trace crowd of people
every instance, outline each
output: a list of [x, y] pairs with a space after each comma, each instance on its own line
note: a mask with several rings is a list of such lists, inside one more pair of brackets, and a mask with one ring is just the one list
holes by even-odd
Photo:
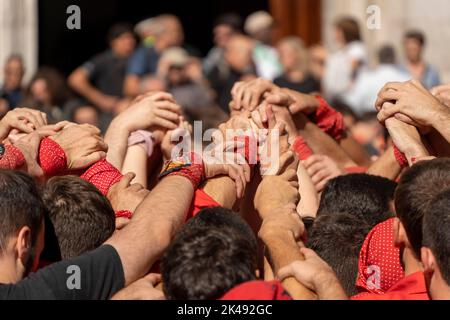
[[[185, 43], [183, 28], [177, 17], [167, 14], [148, 19], [135, 26], [117, 24], [108, 33], [109, 48], [75, 70], [66, 81], [54, 68], [42, 67], [23, 91], [22, 83], [25, 67], [19, 55], [13, 55], [6, 61], [0, 108], [0, 299], [183, 300], [437, 300], [450, 298], [450, 85], [441, 85], [437, 71], [422, 59], [426, 36], [415, 30], [404, 36], [406, 65], [398, 65], [394, 48], [385, 45], [379, 50], [377, 67], [372, 69], [355, 19], [340, 18], [334, 26], [340, 50], [330, 55], [320, 44], [307, 49], [299, 37], [287, 37], [273, 44], [275, 21], [267, 12], [255, 12], [244, 21], [236, 13], [219, 16], [213, 29], [215, 45], [203, 60], [195, 48]], [[203, 127], [199, 136], [193, 122], [201, 120]], [[213, 129], [208, 138], [205, 129]]]

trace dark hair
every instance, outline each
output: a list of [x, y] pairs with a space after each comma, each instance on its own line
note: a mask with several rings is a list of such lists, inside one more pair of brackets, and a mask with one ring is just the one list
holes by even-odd
[[17, 171], [12, 171], [0, 169], [0, 251], [0, 255], [5, 247], [10, 237], [22, 228], [26, 226], [30, 228], [31, 232], [31, 247], [33, 248], [36, 244], [39, 231], [43, 224], [43, 220], [46, 210], [38, 189], [33, 179], [27, 174]]
[[309, 233], [307, 242], [306, 243], [307, 247], [313, 250], [332, 267], [346, 292], [349, 296], [357, 294], [356, 286], [356, 282], [358, 271], [359, 254], [367, 234], [371, 231], [371, 227], [356, 217], [348, 214], [338, 214], [336, 215], [324, 215], [317, 218]]
[[433, 200], [429, 210], [425, 215], [423, 221], [423, 246], [427, 247], [432, 251], [444, 279], [449, 286], [450, 284], [450, 210], [449, 212], [450, 204], [450, 189], [448, 189], [441, 193]]
[[345, 17], [336, 21], [335, 26], [343, 32], [344, 37], [346, 44], [350, 43], [354, 41], [360, 41], [361, 39], [360, 29], [357, 20], [351, 17]]
[[131, 24], [127, 23], [117, 23], [110, 27], [107, 34], [107, 39], [108, 43], [110, 43], [121, 36], [126, 33], [130, 33], [134, 36], [133, 26]]
[[49, 216], [53, 225], [61, 253], [61, 258], [66, 259], [76, 257], [86, 252], [93, 250], [103, 244], [113, 233], [115, 229], [115, 214], [113, 209], [107, 198], [103, 196], [96, 187], [80, 178], [72, 176], [66, 176], [62, 177], [55, 177], [49, 180], [44, 188], [43, 198], [49, 212]]
[[255, 280], [255, 271], [257, 267], [257, 246], [255, 237], [246, 223], [235, 213], [229, 210], [221, 208], [212, 208], [201, 212], [180, 230], [163, 257], [161, 266], [165, 295], [167, 299], [182, 300], [207, 300], [218, 299], [231, 289], [244, 282]]
[[421, 46], [423, 47], [426, 43], [426, 38], [424, 34], [420, 31], [416, 30], [410, 30], [406, 32], [404, 36], [405, 39], [412, 39], [418, 41]]
[[395, 200], [396, 214], [404, 226], [408, 239], [412, 246], [417, 258], [421, 256], [420, 252], [422, 245], [422, 228], [423, 217], [438, 194], [450, 187], [450, 159], [446, 158], [441, 158], [430, 161], [421, 162], [415, 165], [404, 173], [401, 178], [395, 194]]
[[396, 62], [396, 55], [395, 50], [392, 46], [388, 45], [384, 45], [386, 46], [381, 47], [378, 52], [378, 58], [380, 63], [383, 64], [395, 64]]
[[372, 228], [378, 224], [394, 216], [390, 208], [390, 203], [394, 198], [396, 183], [386, 178], [364, 174], [351, 174], [338, 177], [329, 181], [326, 186], [322, 194], [318, 211], [318, 215], [329, 214], [338, 214], [343, 213], [355, 216], [366, 222]]
[[225, 25], [230, 27], [236, 32], [242, 32], [243, 26], [243, 20], [241, 16], [237, 14], [233, 13], [225, 13], [227, 14], [220, 15], [214, 22], [214, 28], [220, 25]]

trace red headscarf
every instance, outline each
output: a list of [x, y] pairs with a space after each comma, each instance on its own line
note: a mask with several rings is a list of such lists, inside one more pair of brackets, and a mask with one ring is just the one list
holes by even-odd
[[378, 225], [368, 234], [360, 252], [358, 276], [356, 286], [360, 292], [366, 292], [378, 294], [383, 294], [404, 277], [404, 271], [401, 265], [400, 254], [400, 249], [394, 246], [394, 242], [393, 225], [394, 219], [390, 219]]

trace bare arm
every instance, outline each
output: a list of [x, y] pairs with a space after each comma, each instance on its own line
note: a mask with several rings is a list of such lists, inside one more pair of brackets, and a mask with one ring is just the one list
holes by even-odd
[[319, 206], [319, 199], [318, 194], [314, 185], [304, 166], [300, 163], [297, 170], [297, 174], [300, 188], [299, 189], [300, 197], [300, 201], [297, 207], [297, 212], [303, 217], [307, 216], [311, 217], [315, 217]]
[[368, 167], [372, 164], [368, 153], [349, 133], [345, 133], [344, 137], [342, 139], [339, 143], [341, 147], [357, 165], [364, 167]]
[[135, 173], [136, 177], [134, 178], [133, 183], [138, 183], [147, 188], [147, 169], [148, 155], [146, 151], [144, 146], [139, 144], [128, 147], [121, 171], [122, 173], [131, 172]]
[[108, 145], [107, 160], [113, 165], [117, 168], [122, 168], [127, 153], [128, 145], [128, 139], [130, 132], [116, 117], [111, 123], [106, 133], [105, 137], [105, 141]]
[[194, 191], [192, 184], [188, 179], [178, 176], [171, 176], [165, 178], [158, 184], [137, 209], [130, 223], [123, 229], [106, 242], [106, 244], [112, 245], [117, 251], [121, 259], [124, 271], [126, 285], [128, 285], [145, 275], [154, 263], [161, 255], [170, 243], [171, 239], [184, 222], [189, 207], [191, 203]]
[[402, 168], [397, 161], [394, 154], [394, 147], [392, 146], [387, 149], [385, 153], [378, 158], [368, 169], [367, 174], [379, 176], [384, 177], [391, 180], [395, 180], [400, 174], [402, 170]]

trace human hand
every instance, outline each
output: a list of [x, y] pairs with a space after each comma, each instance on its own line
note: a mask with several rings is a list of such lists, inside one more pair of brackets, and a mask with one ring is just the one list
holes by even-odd
[[171, 94], [163, 92], [156, 92], [138, 97], [129, 107], [114, 119], [114, 123], [125, 128], [129, 132], [133, 132], [139, 130], [145, 130], [154, 131], [158, 128], [165, 130], [173, 130], [177, 128], [180, 114], [181, 114], [181, 107], [176, 103]]
[[345, 173], [341, 168], [340, 168], [336, 162], [329, 157], [324, 155], [313, 155], [303, 162], [303, 164], [315, 187], [317, 192], [322, 192], [328, 182], [329, 181]]
[[282, 106], [286, 106], [289, 110], [292, 115], [294, 115], [301, 112], [307, 115], [314, 113], [320, 105], [320, 103], [315, 96], [307, 94], [302, 94], [302, 93], [287, 89], [280, 89], [282, 90], [277, 90], [271, 93], [266, 93], [265, 97], [265, 101], [270, 104]]
[[106, 157], [106, 152], [108, 147], [100, 136], [100, 130], [93, 126], [85, 124], [83, 125], [70, 125], [55, 135], [50, 137], [55, 142], [63, 149], [66, 155], [68, 169], [73, 170], [83, 169], [97, 162]]
[[445, 84], [447, 85], [443, 85], [435, 87], [430, 91], [432, 95], [436, 97], [440, 102], [448, 107], [450, 107], [450, 84]]
[[293, 277], [307, 288], [317, 293], [320, 300], [329, 299], [345, 299], [347, 298], [344, 291], [331, 267], [324, 261], [312, 250], [305, 248], [301, 248], [300, 250], [305, 259], [302, 261], [296, 261], [289, 265], [279, 270], [278, 277], [281, 281], [288, 278]]
[[264, 95], [279, 88], [271, 82], [267, 80], [260, 78], [251, 81], [245, 82], [237, 82], [232, 89], [231, 93], [234, 102], [233, 107], [237, 110], [246, 109], [244, 110], [253, 111], [261, 104], [264, 99]]
[[138, 184], [131, 184], [131, 182], [135, 177], [135, 173], [128, 173], [123, 176], [121, 180], [112, 186], [109, 191], [107, 196], [115, 212], [122, 211], [129, 211], [134, 213], [137, 208], [150, 192], [149, 190], [145, 189], [142, 185]]
[[165, 160], [171, 159], [175, 156], [173, 153], [174, 148], [180, 143], [185, 142], [185, 146], [188, 148], [192, 133], [192, 127], [181, 115], [179, 118], [179, 125], [177, 129], [173, 130], [165, 131], [158, 129], [152, 132], [155, 143], [160, 145], [163, 156]]
[[143, 278], [136, 281], [120, 291], [113, 296], [111, 300], [165, 300], [163, 292], [155, 288], [161, 281], [161, 275], [157, 274], [149, 274]]
[[269, 215], [265, 216], [263, 220], [262, 225], [258, 233], [259, 238], [265, 242], [269, 243], [273, 237], [278, 237], [280, 233], [287, 234], [285, 233], [290, 233], [295, 240], [298, 241], [302, 240], [305, 231], [305, 227], [299, 215], [296, 210], [295, 205], [290, 205], [278, 208], [278, 210], [273, 212]]
[[39, 166], [38, 162], [39, 154], [39, 149], [41, 141], [44, 137], [44, 135], [40, 134], [36, 131], [16, 139], [18, 140], [10, 139], [13, 145], [19, 149], [22, 153], [25, 159], [25, 170], [34, 178], [39, 181], [44, 181], [44, 173], [43, 169]]
[[379, 111], [378, 116], [378, 120], [383, 123], [388, 119], [394, 117], [399, 120], [417, 127], [432, 127], [440, 118], [444, 114], [450, 113], [450, 110], [441, 103], [417, 81], [411, 81], [402, 83], [387, 83], [379, 93], [376, 103], [376, 107]]
[[418, 158], [430, 156], [425, 146], [423, 145], [421, 137], [416, 127], [412, 126], [394, 118], [390, 118], [385, 121], [386, 127], [396, 147], [403, 153], [404, 153], [410, 165], [412, 164], [413, 160]]
[[0, 122], [0, 141], [4, 140], [14, 128], [17, 132], [30, 133], [39, 128], [47, 124], [47, 118], [46, 114], [39, 111], [27, 108], [15, 108], [7, 113]]

